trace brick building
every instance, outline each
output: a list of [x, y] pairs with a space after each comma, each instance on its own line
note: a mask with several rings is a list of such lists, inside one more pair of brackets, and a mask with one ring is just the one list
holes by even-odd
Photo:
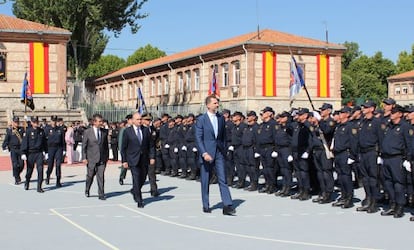
[[391, 75], [388, 79], [387, 77], [388, 85], [388, 96], [396, 100], [398, 104], [405, 105], [414, 104], [414, 70], [413, 70], [406, 72], [392, 76]]
[[[277, 112], [289, 109], [290, 102], [289, 93], [291, 58], [292, 52], [298, 64], [303, 70], [307, 88], [316, 108], [323, 102], [330, 102], [339, 108], [341, 101], [340, 87], [341, 83], [341, 57], [346, 48], [340, 45], [271, 30], [263, 30], [259, 32], [249, 33], [207, 45], [124, 68], [94, 80], [93, 89], [95, 96], [94, 103], [109, 102], [119, 106], [135, 107], [137, 96], [137, 88], [141, 87], [147, 107], [152, 113], [159, 114], [163, 112], [176, 113], [200, 112], [204, 109], [203, 102], [208, 93], [214, 72], [219, 91], [222, 107], [244, 112], [251, 109], [258, 110], [265, 106], [272, 106]], [[311, 107], [303, 89], [296, 97], [293, 106], [298, 107]]]
[[67, 44], [72, 33], [67, 30], [49, 26], [5, 15], [0, 15], [0, 107], [11, 109], [23, 109], [24, 107], [20, 102], [21, 93], [23, 80], [26, 72], [37, 110], [58, 109], [66, 109], [66, 105], [64, 95], [66, 93], [67, 65]]

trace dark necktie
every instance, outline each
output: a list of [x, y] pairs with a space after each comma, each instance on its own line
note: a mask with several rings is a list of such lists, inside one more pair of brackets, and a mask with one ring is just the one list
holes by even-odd
[[101, 133], [100, 129], [97, 130], [98, 140], [99, 145], [101, 142]]
[[137, 131], [137, 136], [140, 143], [141, 143], [142, 139], [140, 129], [138, 126]]

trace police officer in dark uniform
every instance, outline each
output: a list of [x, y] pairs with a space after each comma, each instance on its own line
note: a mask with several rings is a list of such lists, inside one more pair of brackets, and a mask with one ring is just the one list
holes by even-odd
[[[154, 164], [150, 164], [148, 167], [148, 177], [150, 185], [150, 193], [152, 197], [156, 197], [159, 196], [158, 187], [156, 181], [156, 175], [155, 170], [156, 166], [154, 161]], [[151, 114], [147, 113], [146, 113], [142, 115], [142, 124], [143, 126], [148, 128], [150, 132], [151, 137], [151, 141], [152, 139], [154, 146], [158, 139], [158, 135], [156, 130], [154, 126], [151, 124], [152, 120], [152, 118]]]
[[61, 167], [62, 159], [64, 154], [63, 151], [66, 146], [64, 136], [65, 138], [65, 133], [62, 126], [57, 126], [58, 116], [51, 116], [51, 123], [45, 128], [44, 132], [46, 137], [47, 143], [47, 153], [44, 160], [47, 160], [48, 166], [46, 174], [46, 182], [47, 186], [50, 182], [50, 176], [53, 170], [55, 163], [56, 165], [56, 187], [61, 187]]
[[[226, 179], [228, 187], [233, 185], [233, 183], [235, 173], [235, 169], [233, 155], [233, 151], [231, 151], [227, 150], [227, 153], [225, 159], [225, 170], [227, 181]], [[232, 133], [232, 132], [234, 125], [232, 121], [231, 115], [231, 111], [227, 109], [223, 109], [222, 114], [225, 120], [225, 131], [226, 135], [227, 145], [231, 145]]]
[[335, 131], [332, 150], [333, 150], [335, 158], [335, 165], [338, 176], [339, 182], [341, 186], [341, 198], [332, 204], [332, 206], [336, 206], [344, 208], [348, 208], [353, 207], [353, 194], [352, 171], [352, 165], [355, 161], [357, 155], [356, 148], [356, 141], [354, 140], [357, 130], [353, 128], [353, 124], [349, 122], [349, 118], [351, 113], [351, 107], [345, 107], [340, 110], [339, 117], [339, 122]]
[[178, 177], [179, 175], [179, 167], [180, 169], [179, 162], [179, 150], [182, 146], [183, 133], [182, 124], [183, 116], [181, 115], [177, 115], [174, 120], [174, 126], [172, 130], [170, 132], [168, 138], [168, 144], [170, 145], [169, 152], [169, 156], [171, 163], [171, 177]]
[[258, 187], [258, 183], [260, 158], [260, 154], [258, 153], [257, 142], [257, 135], [258, 129], [257, 120], [257, 116], [255, 111], [249, 111], [246, 116], [247, 118], [247, 125], [245, 128], [244, 126], [241, 142], [243, 150], [241, 161], [242, 166], [246, 171], [249, 177], [250, 181], [250, 185], [245, 188], [245, 190], [250, 191], [257, 191]]
[[21, 159], [27, 161], [27, 168], [25, 184], [24, 186], [25, 190], [28, 190], [31, 177], [33, 172], [34, 166], [36, 163], [37, 174], [38, 172], [37, 187], [37, 192], [42, 193], [45, 191], [42, 189], [43, 175], [43, 158], [47, 151], [47, 145], [46, 138], [44, 130], [39, 127], [38, 117], [31, 117], [31, 123], [32, 127], [27, 128], [24, 134], [22, 139], [21, 150], [22, 154]]
[[237, 111], [232, 114], [232, 119], [234, 126], [232, 132], [231, 144], [229, 144], [228, 150], [232, 152], [236, 170], [236, 174], [239, 180], [232, 187], [240, 189], [245, 187], [246, 170], [241, 163], [241, 159], [243, 156], [243, 149], [241, 140], [243, 133], [244, 129], [247, 125], [243, 121], [243, 116], [242, 112]]
[[195, 118], [194, 114], [189, 114], [187, 118], [186, 131], [184, 137], [186, 153], [186, 157], [187, 161], [186, 163], [187, 167], [185, 168], [189, 169], [190, 173], [187, 177], [186, 179], [189, 180], [195, 180], [197, 176], [198, 168], [197, 169], [198, 150], [196, 145], [195, 136]]
[[293, 130], [292, 139], [293, 164], [295, 170], [298, 183], [299, 192], [291, 197], [292, 199], [307, 200], [311, 198], [310, 189], [309, 163], [309, 159], [311, 151], [311, 134], [309, 129], [310, 125], [309, 125], [307, 120], [309, 115], [309, 109], [305, 108], [300, 108], [297, 113], [297, 123]]
[[362, 104], [363, 119], [360, 124], [358, 135], [358, 151], [360, 156], [359, 171], [361, 175], [363, 185], [365, 193], [365, 201], [363, 205], [357, 208], [357, 211], [365, 211], [369, 213], [374, 213], [378, 211], [376, 203], [379, 198], [378, 177], [378, 171], [379, 173], [377, 162], [378, 153], [380, 149], [380, 142], [382, 138], [382, 132], [380, 126], [380, 120], [374, 117], [374, 111], [376, 107], [375, 102], [369, 100]]
[[173, 130], [174, 128], [175, 120], [171, 118], [169, 118], [167, 122], [161, 128], [160, 133], [160, 137], [162, 149], [162, 153], [163, 161], [165, 167], [165, 171], [161, 174], [168, 176], [171, 175], [171, 171], [172, 165], [170, 157], [170, 149], [172, 145], [169, 144], [174, 142], [170, 138], [170, 134]]
[[[409, 122], [409, 131], [410, 149], [409, 147], [410, 152], [409, 154], [411, 158], [409, 160], [411, 165], [409, 169], [406, 169], [407, 179], [407, 184], [408, 206], [412, 207], [413, 199], [414, 199], [413, 195], [414, 189], [414, 164], [414, 112], [414, 106], [411, 106], [406, 109], [407, 113], [407, 119]], [[414, 221], [414, 216], [410, 216], [410, 221]]]
[[110, 142], [110, 146], [112, 151], [113, 157], [112, 161], [118, 161], [118, 153], [119, 151], [118, 144], [119, 129], [116, 123], [114, 122], [110, 124], [112, 125], [111, 126], [109, 130]]
[[180, 143], [178, 147], [179, 151], [178, 156], [179, 156], [178, 160], [179, 164], [179, 168], [181, 168], [181, 173], [179, 177], [179, 178], [186, 179], [188, 176], [187, 152], [188, 153], [187, 143], [185, 139], [188, 131], [189, 126], [187, 122], [189, 117], [185, 116], [181, 124], [180, 128], [180, 132], [179, 132], [181, 136], [180, 141]]
[[160, 118], [156, 118], [153, 122], [153, 126], [156, 134], [155, 149], [155, 163], [156, 167], [155, 168], [155, 172], [156, 174], [160, 174], [163, 169], [163, 162], [162, 157], [160, 136], [160, 131], [162, 124], [162, 122]]
[[276, 123], [274, 119], [274, 112], [273, 108], [266, 106], [260, 113], [262, 121], [257, 131], [257, 146], [258, 154], [260, 154], [260, 161], [263, 168], [263, 174], [265, 178], [265, 186], [259, 190], [260, 193], [264, 193], [273, 194], [276, 189], [276, 179], [278, 171], [277, 165], [274, 159], [271, 155], [274, 150], [274, 130]]
[[[119, 133], [119, 137], [118, 139], [119, 143], [118, 148], [122, 148], [123, 132], [124, 134], [125, 129], [132, 125], [132, 114], [128, 114], [125, 118], [126, 119], [126, 123], [124, 128], [121, 129]], [[124, 180], [126, 177], [127, 172], [128, 168], [123, 168], [125, 167], [121, 166], [120, 171], [119, 184], [122, 185], [124, 184]], [[83, 132], [82, 133], [83, 135]]]
[[290, 193], [292, 182], [292, 167], [291, 163], [293, 160], [291, 144], [293, 131], [290, 122], [290, 118], [291, 116], [289, 112], [285, 111], [278, 115], [277, 123], [274, 127], [274, 137], [275, 151], [270, 155], [275, 158], [278, 165], [282, 176], [282, 188], [274, 194], [277, 196], [286, 197], [290, 195]]
[[[358, 131], [361, 125], [362, 121], [362, 113], [361, 106], [357, 105], [358, 106], [354, 106], [351, 112], [350, 122], [353, 124], [353, 128], [357, 130]], [[362, 179], [360, 171], [360, 157], [359, 152], [357, 152], [357, 156], [354, 163], [352, 165], [352, 170], [354, 174], [355, 178], [354, 183], [354, 188], [358, 188], [363, 185], [362, 183]], [[353, 139], [358, 140], [358, 132]]]
[[389, 196], [390, 202], [390, 208], [380, 214], [384, 216], [393, 215], [395, 219], [404, 216], [403, 210], [406, 202], [405, 193], [405, 173], [403, 169], [411, 170], [411, 164], [409, 160], [411, 158], [409, 129], [411, 129], [409, 125], [403, 118], [404, 108], [397, 104], [392, 108], [390, 117], [391, 121], [385, 131], [381, 147], [381, 158], [383, 159], [384, 187]]
[[10, 155], [12, 163], [13, 175], [15, 179], [15, 185], [20, 184], [21, 180], [20, 174], [23, 170], [24, 166], [24, 162], [21, 158], [21, 150], [20, 150], [24, 129], [19, 126], [19, 119], [16, 115], [12, 120], [12, 127], [7, 128], [5, 137], [2, 146], [3, 151], [10, 151]]

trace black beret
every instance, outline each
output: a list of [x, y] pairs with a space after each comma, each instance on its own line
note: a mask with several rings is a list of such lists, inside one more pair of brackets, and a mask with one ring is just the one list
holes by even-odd
[[318, 109], [322, 110], [331, 109], [334, 107], [330, 104], [328, 103], [323, 103], [321, 107]]
[[270, 112], [275, 113], [275, 111], [273, 110], [274, 109], [268, 106], [265, 107], [265, 108], [260, 111], [263, 112]]
[[247, 116], [257, 116], [256, 112], [254, 111], [248, 111], [246, 115]]
[[396, 104], [396, 101], [392, 98], [387, 98], [383, 100], [383, 104], [384, 103], [388, 105], [392, 105]]

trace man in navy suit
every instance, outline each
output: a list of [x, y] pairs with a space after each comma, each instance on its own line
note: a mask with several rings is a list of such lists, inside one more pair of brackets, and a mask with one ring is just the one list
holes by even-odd
[[227, 150], [226, 141], [225, 121], [223, 117], [217, 113], [219, 102], [218, 98], [213, 95], [211, 95], [205, 98], [205, 104], [207, 108], [207, 112], [198, 118], [195, 127], [196, 141], [200, 157], [201, 185], [203, 212], [210, 213], [211, 211], [209, 204], [209, 177], [214, 167], [214, 169], [218, 178], [218, 182], [222, 201], [224, 205], [223, 210], [223, 215], [234, 215], [236, 212], [232, 205], [232, 198], [228, 187], [226, 183], [226, 179], [224, 165], [224, 156]]
[[141, 189], [146, 179], [148, 171], [148, 165], [155, 165], [155, 148], [148, 127], [142, 126], [142, 119], [140, 113], [135, 113], [132, 118], [133, 125], [125, 129], [122, 140], [122, 146], [121, 150], [122, 164], [124, 168], [129, 168], [131, 169], [133, 184], [132, 192], [135, 202], [136, 200], [138, 208], [143, 208], [144, 206]]

